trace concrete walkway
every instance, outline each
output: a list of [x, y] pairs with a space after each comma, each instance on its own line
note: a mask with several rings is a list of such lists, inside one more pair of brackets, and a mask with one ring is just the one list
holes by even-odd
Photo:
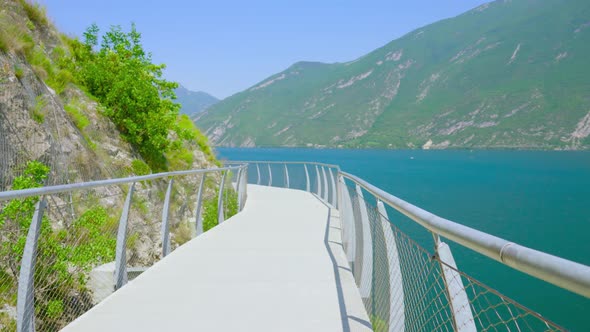
[[367, 331], [371, 329], [367, 315], [341, 246], [338, 211], [331, 209], [313, 195], [303, 191], [248, 185], [248, 199], [243, 211], [215, 228], [184, 245], [66, 327], [64, 331], [328, 331]]

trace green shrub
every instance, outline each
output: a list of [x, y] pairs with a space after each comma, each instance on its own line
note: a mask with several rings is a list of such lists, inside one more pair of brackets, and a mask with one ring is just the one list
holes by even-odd
[[19, 54], [23, 54], [31, 50], [34, 46], [34, 42], [32, 36], [19, 25], [14, 23], [6, 12], [0, 11], [0, 50], [7, 52], [12, 51]]
[[170, 148], [172, 143], [168, 138], [169, 131], [173, 129], [180, 106], [172, 101], [177, 83], [169, 82], [162, 78], [162, 72], [165, 66], [152, 64], [150, 55], [144, 51], [141, 42], [141, 36], [133, 24], [130, 33], [124, 33], [117, 25], [103, 35], [100, 50], [94, 50], [98, 45], [98, 27], [93, 25], [84, 33], [85, 43], [75, 42], [69, 43], [74, 60], [70, 62], [71, 72], [76, 73], [76, 79], [86, 87], [105, 107], [105, 113], [115, 124], [125, 139], [135, 146], [150, 166], [154, 169], [166, 169], [166, 161], [164, 155]]
[[14, 71], [15, 76], [20, 80], [23, 78], [24, 74], [24, 72], [22, 68], [18, 66], [15, 66]]
[[185, 170], [190, 169], [192, 165], [194, 160], [194, 156], [192, 152], [186, 148], [181, 147], [173, 150], [167, 153], [166, 155], [168, 162], [168, 166], [169, 170], [173, 171], [180, 170]]
[[13, 47], [16, 52], [26, 56], [28, 60], [32, 53], [35, 47], [35, 42], [33, 38], [30, 34], [22, 32], [23, 31], [18, 31], [16, 27], [13, 28], [16, 34], [15, 37], [18, 40]]
[[139, 237], [139, 234], [137, 233], [133, 233], [127, 237], [126, 246], [127, 249], [131, 249], [135, 248], [136, 245]]
[[[102, 36], [102, 41], [99, 47], [99, 28], [95, 25], [91, 25], [84, 34], [84, 42], [61, 35], [61, 39], [67, 46], [67, 51], [57, 46], [51, 54], [57, 67], [50, 66], [35, 50], [28, 52], [34, 66], [42, 77], [46, 77], [49, 85], [59, 93], [71, 82], [78, 84], [90, 98], [99, 102], [104, 108], [102, 113], [114, 123], [124, 139], [134, 146], [152, 170], [185, 169], [191, 166], [193, 162], [192, 143], [203, 151], [209, 161], [218, 163], [205, 137], [186, 115], [178, 116], [180, 105], [173, 102], [175, 98], [174, 90], [179, 84], [162, 79], [164, 65], [153, 64], [150, 54], [145, 52], [141, 43], [141, 35], [132, 24], [131, 31], [125, 32], [118, 26], [114, 26]], [[170, 132], [176, 132], [178, 140], [169, 139]]]
[[36, 122], [40, 124], [43, 124], [44, 122], [44, 114], [39, 112], [33, 111], [32, 116], [33, 120]]
[[[0, 51], [4, 52], [8, 52], [9, 50], [9, 39], [6, 32], [4, 30], [0, 29]], [[2, 17], [0, 17], [0, 19], [1, 21]]]
[[48, 77], [46, 81], [47, 85], [51, 87], [57, 94], [61, 94], [65, 89], [68, 84], [74, 82], [74, 78], [72, 74], [69, 70], [61, 69], [54, 70], [51, 71], [52, 75]]
[[82, 131], [89, 125], [90, 121], [82, 111], [80, 110], [80, 106], [77, 100], [73, 100], [68, 104], [64, 106], [64, 108], [78, 129]]
[[151, 173], [151, 170], [149, 166], [143, 161], [138, 159], [134, 159], [131, 163], [132, 170], [134, 174], [139, 176], [143, 175], [147, 175]]
[[192, 141], [196, 143], [199, 148], [206, 156], [209, 161], [213, 162], [217, 161], [215, 156], [209, 144], [208, 139], [195, 125], [193, 121], [185, 114], [181, 114], [178, 118], [176, 126], [176, 131], [181, 139], [188, 141]]
[[54, 319], [57, 318], [61, 317], [62, 314], [64, 309], [63, 300], [52, 300], [48, 302], [47, 309], [47, 316]]
[[[218, 225], [218, 206], [217, 208], [218, 201], [219, 189], [217, 189], [214, 197], [203, 201], [203, 230], [204, 232]], [[237, 193], [232, 189], [228, 187], [224, 191], [224, 219], [227, 219], [238, 213]]]
[[35, 26], [33, 22], [29, 20], [27, 20], [26, 23], [26, 27], [30, 30], [32, 31], [35, 30]]
[[210, 198], [203, 201], [203, 213], [202, 217], [203, 227], [203, 231], [205, 232], [215, 227], [218, 223], [218, 218], [217, 197], [217, 193], [214, 197]]
[[36, 97], [36, 102], [35, 106], [31, 109], [30, 114], [32, 119], [38, 123], [40, 124], [44, 123], [45, 112], [44, 109], [46, 105], [46, 102], [44, 98], [40, 96]]
[[35, 72], [39, 78], [45, 80], [53, 76], [55, 70], [53, 65], [51, 61], [42, 49], [38, 47], [34, 47], [31, 49], [25, 48], [25, 56]]
[[109, 218], [109, 214], [105, 208], [101, 206], [95, 206], [83, 213], [72, 225], [67, 231], [70, 238], [77, 242], [71, 249], [70, 256], [68, 262], [82, 268], [85, 271], [89, 271], [92, 267], [114, 259], [116, 243], [115, 233], [116, 225]]

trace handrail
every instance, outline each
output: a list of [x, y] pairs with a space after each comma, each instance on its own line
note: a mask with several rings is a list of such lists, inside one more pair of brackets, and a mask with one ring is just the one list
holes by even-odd
[[432, 232], [447, 238], [468, 248], [518, 270], [583, 296], [590, 298], [590, 267], [520, 245], [437, 216], [388, 193], [381, 189], [354, 175], [344, 172], [340, 172], [341, 175], [359, 185], [372, 194], [377, 198]]
[[272, 161], [260, 160], [234, 161], [224, 160], [223, 162], [226, 164], [245, 164], [249, 163], [254, 164], [286, 164], [303, 165], [301, 164], [315, 165], [333, 168], [340, 170], [340, 169], [339, 165], [330, 164], [317, 162], [293, 161]]
[[181, 171], [164, 172], [141, 176], [93, 181], [52, 186], [26, 189], [0, 192], [0, 201], [10, 200], [12, 199], [68, 192], [75, 190], [93, 188], [105, 186], [137, 182], [162, 178], [172, 176], [190, 175], [195, 174], [239, 169], [242, 166], [231, 166], [229, 167], [225, 167], [205, 169], [197, 169]]

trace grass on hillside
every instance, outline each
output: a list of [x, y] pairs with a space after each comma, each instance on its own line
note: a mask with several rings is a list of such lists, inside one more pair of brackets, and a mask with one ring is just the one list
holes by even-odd
[[39, 27], [49, 27], [49, 21], [46, 14], [46, 9], [37, 3], [32, 3], [26, 0], [19, 0], [19, 2], [22, 6], [29, 20]]

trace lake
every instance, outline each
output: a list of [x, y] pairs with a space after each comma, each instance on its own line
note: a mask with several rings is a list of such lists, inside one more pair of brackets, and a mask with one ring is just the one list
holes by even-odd
[[[219, 159], [234, 160], [313, 161], [340, 165], [342, 170], [356, 175], [392, 194], [440, 216], [526, 246], [588, 265], [590, 265], [590, 152], [566, 151], [517, 151], [363, 150], [263, 148], [262, 148], [217, 148]], [[459, 269], [559, 324], [574, 331], [590, 331], [590, 300], [535, 279], [461, 247], [450, 243]], [[398, 225], [412, 235], [415, 225]], [[432, 250], [431, 244], [427, 248]]]

